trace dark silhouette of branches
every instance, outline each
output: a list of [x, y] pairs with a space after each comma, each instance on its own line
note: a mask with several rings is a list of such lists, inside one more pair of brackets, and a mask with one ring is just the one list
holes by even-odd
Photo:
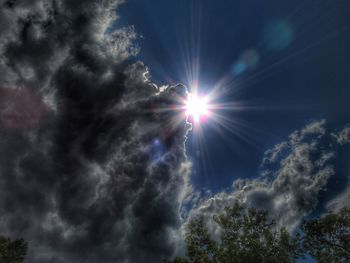
[[320, 263], [350, 262], [350, 209], [345, 208], [337, 213], [332, 213], [318, 219], [309, 220], [303, 223], [302, 228], [305, 234], [304, 242], [304, 246], [308, 253], [312, 255]]
[[306, 254], [311, 255], [317, 262], [324, 263], [331, 263], [350, 262], [350, 209], [344, 209], [337, 213], [328, 214], [318, 219], [304, 221], [300, 229], [304, 232], [292, 235], [284, 228], [279, 228], [273, 221], [269, 220], [267, 212], [250, 208], [245, 208], [237, 202], [234, 206], [225, 208], [224, 213], [214, 216], [214, 220], [220, 229], [220, 235], [219, 240], [214, 240], [211, 236], [207, 227], [203, 219], [199, 218], [194, 219], [189, 222], [185, 239], [187, 247], [187, 253], [185, 257], [177, 257], [171, 261], [164, 261], [168, 263], [259, 263], [295, 263], [299, 259], [304, 258]]
[[11, 239], [6, 237], [0, 236], [0, 263], [22, 263], [25, 258], [27, 251], [27, 243], [22, 239], [17, 239], [12, 241]]

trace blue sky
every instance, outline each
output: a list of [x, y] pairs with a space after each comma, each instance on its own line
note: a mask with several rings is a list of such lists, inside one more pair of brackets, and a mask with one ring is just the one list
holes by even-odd
[[[260, 166], [263, 154], [267, 150], [283, 140], [293, 131], [314, 120], [325, 119], [330, 126], [336, 127], [349, 120], [350, 114], [348, 102], [350, 81], [350, 57], [349, 53], [350, 39], [350, 28], [348, 17], [350, 13], [350, 3], [346, 1], [280, 1], [276, 0], [262, 1], [229, 1], [193, 0], [165, 1], [150, 0], [146, 1], [130, 0], [120, 7], [118, 26], [133, 25], [140, 37], [137, 42], [140, 48], [139, 58], [149, 67], [154, 81], [158, 83], [172, 84], [180, 82], [188, 85], [188, 64], [198, 60], [200, 89], [210, 91], [221, 78], [230, 76], [231, 83], [227, 87], [227, 92], [223, 93], [222, 100], [240, 102], [244, 105], [255, 105], [254, 109], [225, 113], [225, 116], [240, 124], [239, 134], [224, 131], [220, 134], [204, 124], [204, 142], [207, 149], [206, 153], [199, 152], [194, 141], [199, 140], [193, 135], [190, 142], [189, 151], [195, 166], [195, 172], [191, 178], [199, 189], [209, 189], [214, 192], [230, 187], [232, 181], [238, 178], [257, 177], [260, 173]], [[252, 50], [256, 53], [256, 65], [244, 70], [240, 62], [245, 53]]]

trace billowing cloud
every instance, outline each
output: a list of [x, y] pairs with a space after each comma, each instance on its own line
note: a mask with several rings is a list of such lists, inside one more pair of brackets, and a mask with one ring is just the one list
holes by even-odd
[[82, 1], [60, 0], [0, 0], [0, 19], [0, 169], [0, 233], [14, 237], [24, 237], [29, 243], [29, 254], [26, 262], [159, 262], [164, 257], [172, 255], [176, 238], [175, 234], [181, 223], [179, 211], [186, 187], [190, 166], [184, 153], [184, 140], [189, 127], [185, 122], [174, 126], [174, 112], [156, 110], [172, 105], [176, 96], [183, 96], [186, 91], [182, 85], [160, 89], [149, 81], [146, 67], [140, 62], [132, 64], [127, 59], [138, 51], [132, 43], [136, 35], [131, 27], [113, 31], [110, 27], [115, 18], [115, 10], [121, 1], [109, 0], [90, 0]]
[[227, 192], [221, 192], [207, 199], [202, 200], [192, 212], [192, 216], [196, 216], [201, 215], [205, 217], [214, 235], [219, 231], [216, 226], [211, 220], [213, 215], [221, 211], [225, 206], [229, 206], [238, 200], [251, 207], [267, 210], [271, 216], [280, 225], [292, 230], [296, 227], [303, 217], [311, 213], [318, 203], [318, 197], [320, 193], [324, 188], [331, 177], [335, 172], [330, 163], [334, 156], [334, 149], [330, 146], [325, 146], [322, 141], [330, 138], [325, 127], [325, 120], [312, 122], [308, 125], [299, 131], [295, 131], [290, 135], [288, 140], [276, 145], [273, 149], [266, 151], [263, 161], [263, 169], [266, 169], [260, 178], [249, 180], [243, 180], [241, 179], [234, 181], [232, 190]]

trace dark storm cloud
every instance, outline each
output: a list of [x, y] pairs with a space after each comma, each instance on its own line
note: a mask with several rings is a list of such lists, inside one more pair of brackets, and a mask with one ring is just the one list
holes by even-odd
[[292, 230], [299, 224], [303, 217], [311, 213], [316, 207], [319, 201], [319, 195], [325, 187], [335, 172], [331, 162], [335, 155], [335, 149], [329, 142], [333, 139], [331, 134], [327, 130], [325, 126], [325, 120], [313, 122], [301, 129], [292, 133], [287, 140], [277, 145], [270, 150], [266, 151], [263, 160], [263, 175], [255, 179], [237, 180], [233, 182], [233, 189], [228, 192], [221, 192], [209, 198], [202, 200], [192, 212], [191, 216], [202, 215], [206, 218], [214, 236], [220, 231], [212, 220], [213, 215], [221, 212], [225, 206], [229, 206], [238, 200], [248, 205], [261, 209], [267, 210], [271, 216], [280, 225]]
[[[132, 28], [125, 28], [109, 33], [109, 27], [115, 18], [115, 10], [120, 1], [100, 0], [72, 1], [68, 0], [46, 1], [30, 1], [2, 0], [0, 11], [0, 134], [0, 175], [0, 234], [23, 237], [29, 242], [30, 249], [27, 262], [157, 262], [173, 253], [176, 229], [180, 226], [179, 210], [184, 193], [190, 166], [184, 154], [184, 139], [188, 128], [185, 123], [174, 126], [174, 113], [154, 110], [175, 104], [175, 95], [184, 95], [186, 89], [181, 86], [169, 87], [161, 90], [148, 80], [145, 66], [141, 63], [130, 64], [128, 57], [138, 51], [132, 44], [135, 34]], [[156, 139], [162, 146], [162, 158], [155, 163], [152, 159], [152, 142]]]

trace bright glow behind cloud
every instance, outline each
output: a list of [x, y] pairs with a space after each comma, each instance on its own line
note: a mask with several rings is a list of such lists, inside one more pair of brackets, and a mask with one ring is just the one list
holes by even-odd
[[186, 116], [191, 116], [195, 122], [196, 122], [200, 121], [202, 116], [204, 116], [208, 114], [208, 98], [206, 97], [201, 97], [195, 94], [189, 94], [187, 101], [185, 103]]

